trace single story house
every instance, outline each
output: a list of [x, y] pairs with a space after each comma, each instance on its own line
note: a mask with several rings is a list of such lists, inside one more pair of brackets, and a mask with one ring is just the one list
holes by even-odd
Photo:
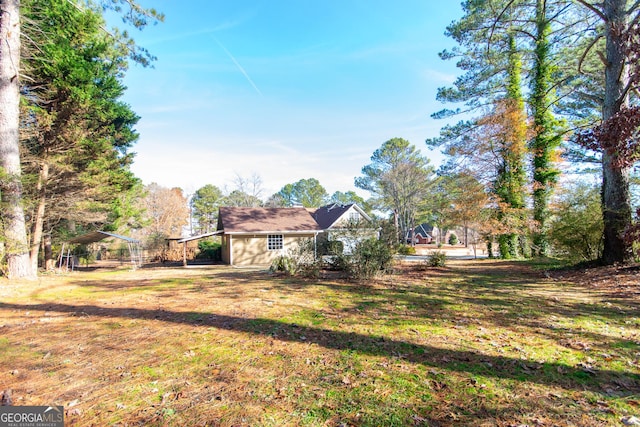
[[[371, 218], [356, 204], [343, 205], [333, 204], [316, 209], [309, 209], [302, 207], [276, 208], [248, 207], [219, 207], [217, 231], [178, 240], [184, 244], [188, 242], [216, 235], [221, 236], [221, 257], [223, 262], [232, 265], [261, 265], [270, 264], [278, 257], [295, 251], [303, 244], [312, 244], [316, 257], [318, 253], [318, 245], [330, 240], [340, 240], [343, 244], [344, 253], [349, 253], [361, 239], [378, 236], [378, 229], [374, 229], [370, 226]], [[186, 266], [186, 251], [184, 262]]]
[[310, 242], [315, 246], [317, 236], [322, 232], [318, 224], [306, 208], [262, 208], [240, 207], [220, 207], [216, 234], [221, 234], [222, 250], [222, 261], [231, 265], [252, 265], [269, 264], [279, 256], [284, 255], [290, 250], [294, 250], [302, 244]]

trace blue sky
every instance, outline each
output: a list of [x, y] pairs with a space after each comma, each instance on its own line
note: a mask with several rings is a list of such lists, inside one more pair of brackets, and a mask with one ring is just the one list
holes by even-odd
[[437, 165], [441, 156], [426, 149], [424, 139], [435, 136], [444, 122], [431, 119], [430, 114], [444, 107], [435, 100], [437, 88], [451, 84], [458, 73], [454, 63], [441, 61], [436, 54], [454, 43], [443, 35], [447, 25], [462, 14], [458, 1], [412, 0], [328, 0], [324, 1], [288, 0], [155, 0], [140, 2], [143, 6], [154, 7], [166, 14], [165, 22], [132, 34], [138, 44], [150, 50], [158, 59], [153, 70], [132, 65], [124, 81], [128, 88], [124, 99], [141, 118], [137, 128], [141, 137], [133, 149], [137, 154], [132, 170], [146, 184], [154, 182], [167, 187], [181, 187], [188, 194], [209, 183], [232, 191], [235, 176], [262, 178], [263, 200], [285, 185], [306, 178], [316, 178], [329, 192], [355, 190], [353, 182], [363, 166], [369, 163], [372, 152], [393, 136], [404, 138], [416, 146]]

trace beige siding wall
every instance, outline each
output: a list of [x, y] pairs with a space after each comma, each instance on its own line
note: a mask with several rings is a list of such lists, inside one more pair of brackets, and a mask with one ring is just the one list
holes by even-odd
[[[232, 242], [233, 257], [232, 262], [233, 265], [268, 265], [276, 258], [281, 255], [285, 255], [289, 251], [295, 251], [299, 245], [310, 239], [313, 240], [313, 234], [297, 234], [295, 235], [285, 234], [283, 241], [283, 250], [267, 250], [267, 235], [231, 236]], [[223, 248], [223, 261], [229, 263], [229, 259], [224, 259], [225, 253]]]

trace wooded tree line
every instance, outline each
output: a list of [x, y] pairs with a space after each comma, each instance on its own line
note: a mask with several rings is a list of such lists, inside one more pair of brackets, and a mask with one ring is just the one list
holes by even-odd
[[[463, 2], [464, 17], [450, 25], [446, 32], [459, 44], [453, 50], [441, 52], [444, 60], [457, 60], [457, 66], [464, 72], [451, 87], [439, 89], [438, 99], [459, 106], [436, 113], [434, 117], [451, 117], [463, 113], [465, 119], [443, 128], [440, 137], [426, 141], [429, 146], [442, 148], [450, 157], [449, 168], [472, 174], [487, 185], [498, 213], [497, 221], [508, 226], [498, 238], [501, 255], [517, 256], [530, 251], [540, 255], [549, 254], [550, 222], [550, 202], [559, 177], [558, 161], [561, 155], [570, 160], [579, 161], [596, 158], [601, 165], [601, 208], [603, 213], [604, 239], [602, 259], [605, 263], [628, 262], [633, 258], [633, 239], [629, 238], [634, 222], [630, 190], [631, 167], [638, 157], [637, 137], [638, 39], [639, 2], [622, 0], [589, 1], [585, 0], [469, 0]], [[528, 214], [527, 200], [531, 200], [533, 215]], [[528, 230], [533, 230], [530, 240]]]
[[[440, 137], [426, 141], [428, 146], [442, 148], [450, 161], [438, 172], [416, 148], [403, 138], [392, 138], [375, 151], [354, 184], [373, 195], [368, 201], [351, 191], [328, 194], [315, 177], [292, 182], [263, 201], [260, 176], [236, 177], [232, 191], [207, 184], [189, 198], [179, 189], [165, 189], [154, 184], [144, 187], [130, 171], [137, 115], [119, 99], [125, 89], [121, 80], [131, 60], [148, 67], [154, 57], [134, 44], [126, 32], [105, 29], [104, 10], [114, 10], [136, 28], [163, 19], [154, 9], [144, 10], [131, 0], [103, 0], [99, 3], [65, 0], [10, 0], [0, 2], [0, 128], [0, 200], [2, 236], [0, 251], [8, 277], [35, 277], [39, 259], [52, 260], [51, 242], [88, 230], [144, 229], [148, 241], [178, 235], [183, 227], [194, 224], [193, 234], [209, 232], [216, 227], [218, 206], [295, 206], [317, 207], [327, 203], [357, 203], [365, 209], [388, 213], [394, 242], [404, 242], [412, 227], [426, 221], [445, 229], [457, 224], [481, 233], [506, 258], [532, 254], [549, 255], [556, 236], [598, 232], [598, 225], [579, 230], [581, 211], [572, 209], [579, 198], [587, 206], [593, 206], [593, 193], [580, 186], [573, 197], [557, 193], [557, 204], [564, 207], [564, 222], [553, 221], [552, 202], [560, 176], [560, 157], [573, 161], [597, 161], [601, 166], [602, 187], [600, 207], [604, 240], [603, 260], [608, 263], [630, 261], [638, 232], [632, 210], [630, 183], [633, 164], [638, 158], [637, 135], [640, 113], [637, 103], [640, 4], [623, 0], [464, 0], [464, 16], [446, 30], [459, 46], [440, 55], [446, 60], [455, 60], [463, 73], [452, 86], [439, 89], [438, 98], [455, 106], [434, 114], [438, 117], [464, 116], [457, 124], [443, 127]], [[585, 248], [588, 258], [598, 251], [591, 241]]]
[[107, 29], [102, 15], [105, 10], [121, 11], [124, 21], [140, 28], [163, 17], [154, 10], [146, 10], [129, 0], [106, 0], [101, 3], [63, 0], [10, 0], [0, 2], [0, 151], [0, 201], [2, 237], [0, 255], [6, 262], [6, 275], [10, 278], [35, 278], [42, 247], [47, 262], [51, 262], [51, 239], [94, 229], [113, 230], [136, 222], [137, 216], [132, 203], [141, 189], [141, 182], [128, 170], [133, 158], [129, 149], [138, 136], [133, 128], [139, 117], [120, 99], [125, 89], [122, 78], [130, 60], [148, 66], [153, 59], [145, 50], [137, 47], [126, 33]]

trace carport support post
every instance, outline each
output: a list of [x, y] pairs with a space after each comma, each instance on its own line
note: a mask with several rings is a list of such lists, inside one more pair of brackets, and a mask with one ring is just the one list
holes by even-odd
[[186, 267], [187, 265], [187, 242], [183, 242], [183, 266]]
[[319, 233], [315, 232], [317, 233], [314, 233], [314, 261], [317, 261], [318, 257], [317, 248], [317, 237]]
[[63, 261], [64, 252], [65, 248], [65, 243], [62, 243], [61, 254], [60, 252], [59, 267], [57, 268], [61, 269]]

